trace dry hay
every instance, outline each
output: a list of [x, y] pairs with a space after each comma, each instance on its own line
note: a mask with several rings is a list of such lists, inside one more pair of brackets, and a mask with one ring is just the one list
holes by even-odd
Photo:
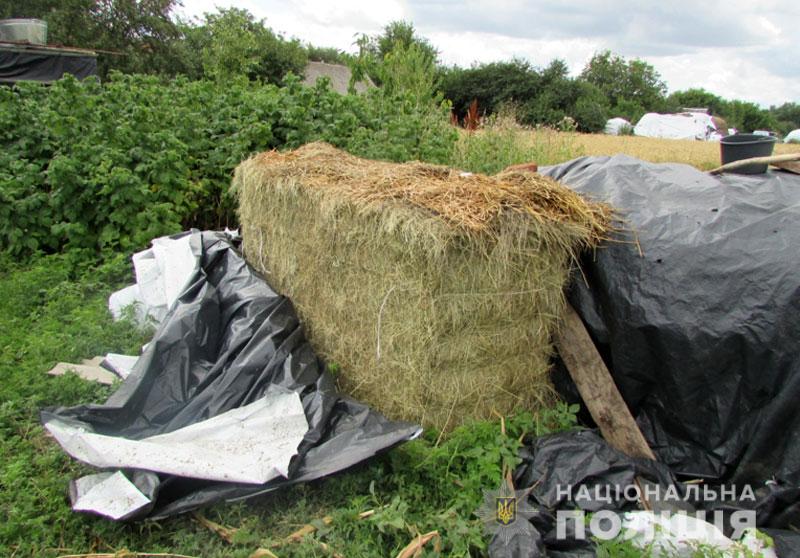
[[288, 153], [265, 152], [242, 163], [234, 174], [246, 258], [281, 292], [291, 297], [304, 321], [313, 347], [327, 360], [341, 365], [340, 388], [388, 415], [447, 430], [472, 417], [483, 418], [521, 408], [534, 410], [553, 401], [553, 391], [547, 375], [551, 348], [550, 335], [564, 304], [562, 290], [577, 250], [595, 245], [606, 234], [611, 213], [607, 205], [590, 203], [553, 180], [521, 171], [488, 177], [420, 163], [396, 164], [358, 159], [319, 142]]

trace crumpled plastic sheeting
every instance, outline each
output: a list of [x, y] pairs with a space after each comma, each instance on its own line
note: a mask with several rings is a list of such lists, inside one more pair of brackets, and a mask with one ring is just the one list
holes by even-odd
[[151, 320], [157, 324], [161, 323], [189, 280], [196, 271], [200, 256], [189, 235], [180, 235], [175, 237], [164, 237], [153, 239], [151, 248], [134, 254], [132, 258], [136, 279], [136, 283], [112, 294], [109, 299], [109, 309], [116, 320], [120, 319], [127, 307], [133, 306], [134, 316], [139, 323], [145, 325]]
[[[675, 484], [670, 472], [665, 466], [649, 460], [632, 458], [611, 447], [593, 430], [576, 430], [537, 438], [521, 449], [520, 456], [523, 461], [514, 472], [514, 485], [521, 488], [533, 486], [531, 494], [536, 503], [549, 510], [577, 507], [588, 512], [604, 509], [620, 510], [630, 509], [631, 503], [622, 498], [609, 502], [603, 497], [616, 487], [633, 486], [637, 475], [665, 487]], [[598, 500], [594, 497], [598, 494], [603, 498]]]
[[[529, 502], [539, 511], [530, 521], [532, 528], [518, 533], [506, 546], [496, 535], [490, 543], [489, 553], [492, 558], [537, 558], [541, 556], [594, 556], [592, 540], [576, 538], [571, 522], [567, 522], [566, 537], [557, 537], [556, 514], [558, 510], [581, 509], [589, 513], [603, 509], [622, 511], [636, 509], [636, 504], [622, 497], [606, 499], [606, 495], [615, 495], [614, 487], [632, 486], [637, 476], [665, 487], [674, 483], [667, 467], [645, 459], [633, 459], [612, 448], [595, 431], [582, 429], [563, 432], [526, 440], [519, 454], [522, 461], [513, 474], [514, 486], [521, 490], [531, 487]], [[603, 500], [595, 500], [594, 495], [600, 495]], [[580, 498], [581, 494], [588, 494], [589, 498]]]
[[[691, 516], [693, 508], [682, 485], [677, 483], [666, 466], [650, 460], [630, 458], [611, 447], [593, 430], [572, 430], [526, 440], [520, 451], [522, 462], [513, 473], [514, 485], [519, 491], [530, 488], [529, 503], [538, 510], [525, 530], [515, 529], [516, 534], [506, 545], [497, 535], [490, 543], [489, 554], [492, 558], [587, 557], [595, 556], [594, 546], [588, 535], [583, 539], [576, 536], [574, 522], [567, 521], [564, 536], [558, 537], [556, 513], [561, 510], [579, 509], [589, 513], [606, 510], [620, 513], [626, 528], [634, 529], [662, 519], [637, 511], [637, 504], [630, 500], [632, 494], [625, 494], [624, 489], [633, 485], [637, 477], [645, 487], [639, 489], [650, 495], [668, 494], [671, 487], [681, 502], [668, 501], [676, 496], [665, 496], [662, 501], [649, 500], [655, 513], [669, 512], [671, 520], [667, 524], [675, 529], [657, 531], [658, 539], [665, 548], [685, 539], [684, 535], [692, 532], [684, 527], [689, 523], [694, 527], [695, 538], [709, 544], [715, 540], [720, 550], [730, 547], [735, 543], [709, 523], [676, 518], [675, 512], [685, 511]], [[800, 538], [792, 530], [765, 530], [774, 540], [778, 558], [789, 558], [798, 554], [789, 550]], [[753, 506], [758, 511], [756, 523], [760, 524], [776, 505], [761, 495]], [[745, 537], [739, 544], [754, 543]], [[642, 541], [648, 531], [642, 527]], [[647, 489], [646, 483], [659, 486]], [[761, 556], [771, 556], [770, 552], [764, 551]], [[776, 497], [783, 493], [774, 489]], [[617, 492], [616, 487], [622, 487], [622, 493]], [[780, 526], [789, 529], [790, 524]]]
[[119, 470], [115, 472], [107, 472], [84, 476], [71, 482], [70, 493], [74, 510], [95, 513], [116, 520], [124, 519], [141, 510], [150, 506], [153, 501]]
[[582, 274], [576, 274], [569, 297], [601, 351], [624, 398], [658, 458], [677, 473], [738, 484], [763, 482], [771, 477], [796, 486], [800, 483], [800, 413], [796, 412], [800, 391], [800, 274], [800, 176], [781, 172], [752, 176], [727, 174], [715, 177], [683, 164], [654, 164], [621, 155], [610, 157], [586, 157], [541, 170], [578, 192], [613, 204], [623, 215], [626, 227], [635, 231], [643, 256], [629, 233], [626, 243], [610, 242], [582, 260]]
[[227, 411], [212, 418], [167, 433], [136, 440], [87, 432], [82, 428], [57, 419], [50, 420], [45, 426], [66, 452], [76, 459], [98, 468], [142, 469], [197, 479], [262, 484], [280, 476], [288, 477], [288, 466], [308, 428], [301, 401], [296, 392], [270, 394], [250, 404]]
[[[258, 401], [270, 394], [289, 391], [299, 394], [308, 428], [288, 469], [288, 476], [257, 485], [194, 479], [142, 470], [125, 470], [124, 474], [152, 503], [127, 515], [123, 519], [162, 518], [222, 500], [234, 500], [260, 495], [292, 483], [312, 480], [341, 471], [397, 444], [419, 435], [421, 428], [412, 424], [390, 421], [362, 404], [337, 393], [333, 380], [308, 343], [291, 301], [275, 292], [246, 262], [223, 233], [191, 232], [173, 238], [185, 238], [194, 253], [199, 255], [199, 264], [123, 384], [104, 404], [90, 404], [42, 411], [42, 422], [61, 421], [91, 433], [135, 440], [166, 434]], [[73, 482], [73, 505], [77, 493]]]

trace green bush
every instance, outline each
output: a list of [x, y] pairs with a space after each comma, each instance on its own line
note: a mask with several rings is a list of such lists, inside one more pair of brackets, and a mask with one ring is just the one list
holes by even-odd
[[150, 239], [190, 227], [211, 228], [235, 225], [234, 204], [227, 191], [234, 167], [253, 152], [279, 148], [294, 148], [310, 141], [323, 140], [361, 156], [398, 161], [413, 159], [447, 163], [457, 134], [448, 124], [448, 107], [422, 103], [409, 92], [390, 94], [377, 90], [365, 96], [343, 96], [334, 92], [323, 82], [312, 88], [302, 87], [297, 78], [290, 76], [283, 87], [254, 84], [243, 80], [224, 83], [178, 79], [166, 83], [155, 77], [116, 74], [103, 84], [66, 78], [48, 87], [27, 83], [0, 90], [0, 248], [20, 257], [38, 251], [80, 250], [92, 255], [131, 251], [146, 245]]
[[558, 132], [551, 128], [541, 127], [532, 128], [523, 126], [517, 122], [515, 109], [510, 105], [506, 105], [500, 112], [487, 118], [479, 130], [472, 132], [462, 132], [455, 146], [451, 163], [454, 167], [468, 171], [489, 174], [497, 173], [512, 165], [534, 162], [541, 166], [558, 163], [582, 155], [582, 150], [576, 143], [574, 133], [574, 122], [567, 117], [562, 121], [565, 126], [572, 126], [571, 130]]

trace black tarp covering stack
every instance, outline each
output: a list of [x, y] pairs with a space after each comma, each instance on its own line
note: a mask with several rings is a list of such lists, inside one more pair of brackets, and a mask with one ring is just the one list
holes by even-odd
[[80, 80], [97, 74], [97, 61], [96, 56], [93, 52], [11, 43], [0, 43], [0, 83], [14, 83], [18, 81], [34, 81], [50, 83], [61, 78], [66, 74], [71, 74]]
[[[494, 538], [490, 550], [492, 557], [594, 556], [590, 543], [553, 537], [554, 513], [566, 508], [625, 510], [629, 501], [561, 501], [557, 496], [564, 486], [630, 486], [635, 475], [666, 487], [673, 473], [733, 487], [751, 486], [756, 498], [727, 501], [686, 500], [681, 483], [675, 485], [687, 510], [722, 511], [755, 510], [756, 524], [773, 537], [779, 558], [800, 556], [800, 412], [800, 190], [800, 176], [781, 172], [750, 176], [730, 174], [715, 177], [682, 164], [652, 164], [623, 155], [612, 157], [585, 157], [541, 171], [594, 200], [609, 202], [619, 210], [624, 221], [619, 236], [582, 260], [568, 297], [582, 318], [659, 462], [635, 461], [614, 450], [593, 432], [561, 433], [528, 441], [521, 454], [523, 461], [513, 476], [517, 487], [533, 487], [529, 501], [541, 511], [530, 521], [534, 529], [517, 536], [507, 545]], [[562, 366], [556, 382], [568, 398], [578, 399], [577, 391]]]
[[583, 278], [577, 275], [569, 296], [602, 353], [622, 393], [659, 460], [681, 474], [740, 483], [759, 483], [772, 478], [796, 486], [800, 479], [800, 325], [800, 176], [782, 172], [750, 176], [730, 174], [715, 177], [681, 164], [653, 164], [622, 156], [581, 158], [543, 171], [579, 192], [614, 205], [625, 218], [625, 242], [611, 242], [582, 261]]
[[291, 301], [276, 292], [249, 266], [223, 233], [193, 232], [191, 240], [192, 251], [199, 256], [199, 267], [158, 329], [127, 379], [105, 404], [56, 409], [42, 412], [43, 423], [56, 419], [78, 425], [90, 432], [136, 440], [170, 432], [259, 400], [273, 390], [294, 391], [300, 395], [309, 428], [290, 467], [290, 476], [259, 485], [204, 481], [141, 471], [127, 473], [132, 483], [154, 503], [128, 519], [150, 516], [156, 518], [184, 512], [216, 501], [250, 497], [290, 484], [319, 478], [347, 468], [383, 450], [416, 436], [421, 429], [408, 423], [392, 422], [360, 403], [338, 394], [333, 380], [308, 343]]

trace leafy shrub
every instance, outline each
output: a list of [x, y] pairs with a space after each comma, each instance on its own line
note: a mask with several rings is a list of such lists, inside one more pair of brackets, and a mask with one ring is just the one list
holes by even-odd
[[452, 165], [463, 170], [488, 174], [495, 174], [511, 165], [530, 162], [535, 162], [540, 165], [553, 164], [579, 156], [581, 152], [575, 141], [574, 134], [568, 132], [574, 131], [574, 121], [563, 120], [563, 125], [570, 130], [559, 132], [545, 127], [529, 128], [517, 123], [514, 109], [507, 105], [501, 112], [486, 118], [481, 128], [473, 132], [462, 132], [453, 150]]
[[322, 83], [314, 88], [302, 87], [296, 77], [289, 76], [284, 87], [236, 81], [222, 84], [181, 78], [166, 83], [154, 77], [115, 74], [105, 83], [66, 78], [48, 87], [27, 83], [0, 89], [0, 246], [18, 256], [38, 251], [79, 250], [91, 255], [130, 251], [143, 246], [152, 238], [194, 226], [202, 228], [235, 225], [234, 204], [227, 191], [234, 166], [254, 152], [279, 148], [293, 148], [313, 140], [323, 140], [362, 156], [397, 161], [415, 159], [443, 163], [448, 161], [457, 133], [448, 126], [448, 107], [422, 103], [410, 92], [387, 93], [378, 89], [365, 96], [341, 96]]

